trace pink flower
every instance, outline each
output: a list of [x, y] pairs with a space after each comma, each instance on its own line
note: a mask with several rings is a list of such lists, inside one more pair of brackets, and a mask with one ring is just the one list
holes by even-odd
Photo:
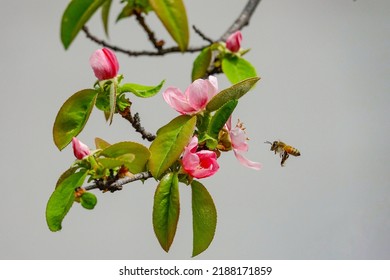
[[241, 45], [242, 37], [241, 31], [236, 31], [236, 32], [232, 34], [227, 38], [226, 43], [226, 48], [232, 52], [236, 52], [240, 50]]
[[185, 149], [183, 154], [182, 163], [183, 168], [187, 173], [193, 177], [198, 178], [203, 178], [208, 177], [216, 173], [219, 169], [219, 165], [217, 162], [217, 154], [213, 151], [205, 150], [197, 151], [198, 143], [198, 139], [195, 135]]
[[115, 53], [110, 50], [106, 48], [102, 48], [95, 51], [91, 56], [89, 61], [92, 68], [96, 77], [100, 80], [105, 80], [114, 78], [117, 74], [119, 69], [119, 64], [117, 59]]
[[80, 141], [75, 137], [73, 137], [72, 142], [73, 151], [76, 158], [80, 160], [89, 155], [90, 153], [90, 151], [87, 145], [86, 145]]
[[231, 116], [226, 123], [226, 127], [229, 133], [229, 135], [231, 139], [232, 147], [235, 155], [238, 161], [245, 166], [253, 169], [257, 170], [261, 169], [261, 165], [260, 163], [251, 161], [244, 157], [241, 153], [243, 152], [247, 152], [249, 147], [246, 141], [247, 139], [245, 131], [243, 125], [239, 120], [238, 123], [234, 128], [232, 128], [231, 123]]
[[218, 83], [216, 77], [211, 76], [206, 80], [202, 79], [198, 79], [193, 82], [186, 90], [184, 94], [182, 93], [180, 89], [174, 87], [170, 87], [165, 90], [163, 94], [164, 100], [173, 108], [177, 111], [182, 114], [186, 114], [190, 115], [195, 114], [203, 110], [212, 97], [217, 93], [218, 89]]

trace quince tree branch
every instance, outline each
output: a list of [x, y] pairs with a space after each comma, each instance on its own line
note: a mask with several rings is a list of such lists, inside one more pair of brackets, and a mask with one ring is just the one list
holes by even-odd
[[[140, 14], [136, 14], [137, 20], [147, 34], [149, 39], [153, 45], [157, 49], [154, 51], [137, 51], [127, 50], [116, 45], [110, 44], [103, 40], [98, 38], [90, 33], [89, 29], [85, 25], [82, 29], [86, 36], [88, 38], [93, 41], [99, 45], [109, 48], [117, 52], [121, 52], [130, 56], [163, 56], [167, 54], [174, 53], [183, 53], [178, 47], [163, 48], [164, 42], [161, 40], [157, 40], [153, 31], [146, 25], [144, 17]], [[211, 39], [206, 36], [199, 30], [194, 27], [195, 32], [198, 34], [210, 44], [217, 41], [226, 41], [227, 37], [236, 31], [240, 30], [244, 27], [248, 25], [251, 18], [257, 6], [261, 0], [249, 0], [243, 10], [235, 21], [219, 39], [215, 41]], [[188, 53], [192, 53], [199, 52], [203, 49], [209, 45], [203, 45], [205, 46], [194, 47], [190, 47], [184, 52]]]

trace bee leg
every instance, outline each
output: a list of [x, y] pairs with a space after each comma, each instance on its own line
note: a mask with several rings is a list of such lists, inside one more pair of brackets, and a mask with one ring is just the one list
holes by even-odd
[[282, 168], [283, 167], [286, 160], [288, 159], [289, 155], [286, 151], [285, 153], [284, 151], [281, 163]]

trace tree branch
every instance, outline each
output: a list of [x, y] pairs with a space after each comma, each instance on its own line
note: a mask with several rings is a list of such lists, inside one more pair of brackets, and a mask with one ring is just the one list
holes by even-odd
[[[98, 38], [90, 33], [87, 27], [84, 25], [82, 29], [86, 36], [88, 38], [99, 45], [109, 48], [117, 52], [121, 52], [130, 56], [163, 56], [167, 54], [174, 53], [184, 53], [177, 47], [163, 48], [163, 41], [157, 41], [154, 36], [154, 34], [146, 24], [145, 23], [141, 15], [141, 18], [137, 17], [137, 19], [148, 35], [149, 38], [153, 44], [157, 51], [137, 51], [127, 50], [117, 46], [110, 44], [103, 40]], [[235, 21], [221, 37], [216, 41], [225, 41], [231, 34], [249, 24], [249, 21], [257, 6], [261, 0], [249, 0], [243, 10]], [[195, 47], [191, 47], [184, 51], [186, 53], [192, 53], [199, 52], [209, 45], [205, 45], [203, 46]], [[214, 42], [194, 27], [195, 32], [201, 36], [204, 39], [210, 43]]]
[[127, 106], [123, 111], [119, 111], [119, 114], [125, 119], [129, 121], [132, 125], [134, 129], [142, 135], [142, 139], [146, 139], [151, 142], [152, 141], [157, 137], [153, 134], [149, 132], [145, 131], [144, 127], [141, 126], [139, 114], [137, 112], [133, 117], [130, 110], [130, 106]]
[[105, 192], [107, 191], [114, 192], [120, 190], [122, 190], [123, 186], [123, 185], [139, 180], [144, 180], [148, 179], [152, 177], [152, 174], [148, 171], [144, 172], [138, 173], [130, 177], [126, 177], [118, 179], [114, 181], [110, 180], [106, 181], [98, 180], [95, 184], [84, 187], [85, 191], [86, 190], [98, 189]]
[[[156, 51], [133, 51], [124, 49], [108, 43], [98, 38], [91, 34], [86, 26], [83, 26], [82, 30], [87, 35], [85, 36], [99, 45], [109, 48], [117, 52], [121, 52], [130, 56], [162, 56], [171, 53], [184, 53], [177, 47], [163, 48], [163, 41], [157, 41], [154, 34], [146, 24], [141, 14], [136, 15], [137, 19], [140, 24], [148, 35], [148, 37], [156, 49]], [[148, 179], [154, 176], [149, 171], [145, 171], [131, 176], [127, 176], [123, 178], [117, 178], [117, 176], [111, 176], [106, 180], [101, 179], [95, 181], [95, 184], [84, 187], [85, 190], [98, 189], [105, 192], [107, 191], [114, 192], [122, 189], [124, 185], [135, 181]], [[249, 24], [250, 19], [261, 0], [249, 0], [243, 10], [235, 21], [221, 37], [216, 41], [225, 41], [233, 33], [241, 29]], [[147, 139], [148, 141], [152, 141], [157, 137], [151, 133], [147, 131], [141, 126], [138, 112], [133, 117], [130, 111], [130, 105], [120, 112], [121, 116], [130, 122], [137, 132], [141, 134], [143, 139]], [[193, 25], [194, 31], [210, 44], [214, 43], [214, 41], [203, 34], [203, 33]], [[205, 45], [198, 47], [190, 47], [184, 52], [189, 53], [198, 52], [210, 45]], [[210, 73], [220, 73], [222, 69], [214, 67], [212, 68]]]
[[[98, 38], [91, 34], [86, 26], [83, 26], [82, 30], [83, 30], [86, 35], [86, 37], [93, 41], [99, 45], [109, 48], [117, 52], [120, 52], [128, 55], [137, 57], [138, 56], [163, 56], [167, 54], [174, 53], [183, 53], [178, 47], [162, 48], [160, 49], [162, 50], [150, 51], [135, 51], [127, 50], [117, 46], [110, 44], [105, 41]], [[208, 46], [209, 45], [203, 45], [205, 46], [195, 47], [191, 47], [184, 51], [186, 53], [193, 53], [201, 51], [204, 48]]]
[[262, 0], [249, 0], [243, 10], [239, 16], [235, 21], [228, 29], [220, 38], [219, 41], [221, 41], [225, 42], [228, 37], [233, 33], [239, 30], [240, 30], [245, 26], [249, 25], [249, 21], [257, 6], [260, 2]]
[[194, 25], [192, 27], [197, 34], [204, 40], [210, 43], [211, 44], [215, 43], [214, 42], [213, 40], [209, 38], [201, 31]]
[[146, 23], [144, 17], [143, 17], [141, 12], [138, 12], [135, 8], [134, 13], [138, 22], [142, 27], [147, 34], [149, 39], [157, 51], [161, 51], [164, 44], [164, 42], [163, 40], [157, 41], [156, 37], [155, 37], [154, 33], [149, 27]]

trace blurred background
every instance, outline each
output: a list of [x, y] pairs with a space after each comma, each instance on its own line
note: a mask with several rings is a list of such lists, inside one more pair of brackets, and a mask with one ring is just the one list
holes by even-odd
[[[262, 0], [248, 27], [243, 29], [242, 48], [252, 48], [245, 58], [253, 64], [262, 78], [255, 89], [241, 99], [233, 117], [244, 122], [250, 139], [248, 157], [263, 164], [262, 170], [254, 171], [239, 164], [232, 153], [225, 153], [219, 160], [221, 167], [217, 174], [202, 181], [213, 197], [218, 211], [217, 231], [210, 247], [195, 259], [390, 259], [390, 205], [389, 144], [390, 64], [390, 2], [385, 0], [272, 0]], [[0, 29], [2, 37], [0, 46], [2, 105], [0, 122], [1, 134], [0, 138], [2, 183], [0, 195], [0, 259], [189, 259], [192, 251], [192, 224], [190, 188], [180, 184], [181, 212], [177, 233], [169, 254], [163, 251], [154, 235], [152, 224], [152, 206], [156, 181], [149, 180], [126, 185], [121, 192], [103, 194], [96, 191], [98, 203], [94, 211], [87, 211], [76, 203], [63, 222], [63, 230], [52, 234], [47, 227], [45, 217], [46, 203], [60, 174], [72, 164], [74, 157], [70, 146], [59, 153], [52, 140], [52, 126], [57, 112], [65, 100], [76, 91], [94, 86], [95, 78], [87, 60], [93, 51], [100, 47], [80, 34], [66, 52], [61, 44], [59, 36], [61, 16], [69, 1], [6, 1], [0, 11]], [[162, 57], [131, 57], [118, 53], [120, 71], [127, 81], [153, 86], [166, 79], [164, 87], [175, 86], [184, 90], [190, 83], [192, 63], [197, 54], [172, 54]], [[185, 1], [190, 25], [194, 25], [211, 38], [218, 39], [239, 15], [246, 1], [202, 1]], [[152, 49], [144, 34], [133, 18], [114, 23], [120, 8], [116, 3], [110, 14], [110, 39], [105, 39], [99, 13], [87, 24], [91, 32], [111, 43], [133, 50]], [[115, 116], [111, 126], [105, 123], [102, 113], [95, 109], [79, 139], [92, 148], [96, 136], [113, 143], [126, 140], [137, 141], [149, 146], [121, 117]], [[134, 112], [140, 112], [143, 127], [154, 132], [178, 114], [163, 101], [161, 94], [151, 99], [132, 98]], [[290, 157], [282, 169], [279, 159], [263, 141], [283, 140], [301, 150], [300, 158]], [[168, 46], [174, 44], [152, 12], [146, 19], [158, 38], [166, 41]], [[191, 46], [204, 45], [202, 39], [191, 30]], [[229, 87], [228, 80], [218, 75], [220, 89]]]

